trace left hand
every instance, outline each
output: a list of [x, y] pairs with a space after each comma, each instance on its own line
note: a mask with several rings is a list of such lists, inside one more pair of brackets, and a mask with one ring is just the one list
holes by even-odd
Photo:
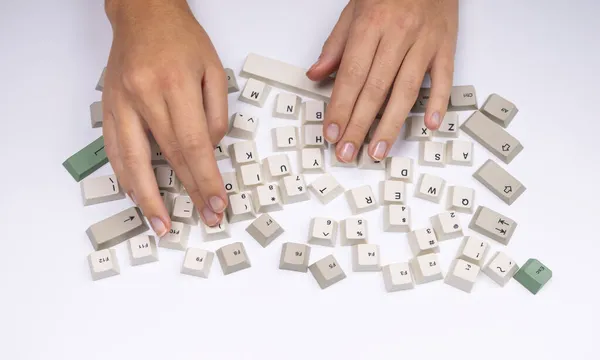
[[316, 81], [322, 80], [337, 70], [336, 78], [330, 102], [325, 115], [323, 132], [328, 142], [336, 144], [336, 155], [341, 162], [350, 162], [355, 159], [369, 129], [391, 89], [390, 97], [382, 117], [369, 145], [368, 154], [377, 161], [384, 160], [397, 137], [416, 99], [426, 72], [430, 69], [432, 86], [425, 114], [425, 123], [429, 129], [436, 130], [446, 112], [452, 85], [458, 21], [458, 0], [350, 0], [325, 44], [320, 57], [306, 74], [310, 79]]

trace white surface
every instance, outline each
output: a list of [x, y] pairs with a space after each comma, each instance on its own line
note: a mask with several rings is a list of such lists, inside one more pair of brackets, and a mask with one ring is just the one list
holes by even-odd
[[[128, 264], [125, 243], [117, 248], [122, 274], [103, 281], [91, 282], [86, 256], [93, 250], [84, 230], [90, 225], [129, 206], [128, 200], [82, 208], [79, 188], [60, 163], [102, 133], [90, 127], [89, 105], [101, 97], [94, 88], [105, 63], [112, 35], [100, 1], [43, 1], [23, 0], [0, 3], [0, 120], [0, 158], [2, 166], [0, 212], [2, 243], [0, 254], [0, 358], [5, 359], [318, 359], [461, 359], [477, 353], [487, 359], [593, 359], [597, 353], [598, 302], [597, 260], [600, 243], [596, 235], [599, 166], [597, 157], [599, 59], [599, 1], [462, 1], [455, 84], [474, 84], [480, 105], [492, 91], [512, 100], [521, 110], [507, 130], [522, 141], [526, 149], [507, 167], [528, 189], [510, 208], [470, 178], [473, 171], [491, 156], [477, 143], [473, 167], [426, 168], [427, 172], [442, 175], [451, 184], [476, 188], [476, 200], [520, 222], [508, 248], [491, 241], [491, 255], [500, 248], [520, 264], [535, 256], [553, 270], [554, 278], [535, 297], [513, 280], [502, 288], [481, 273], [470, 295], [439, 282], [417, 285], [414, 290], [386, 293], [381, 273], [352, 273], [350, 247], [313, 247], [310, 263], [333, 253], [349, 277], [323, 291], [310, 274], [277, 269], [283, 241], [307, 242], [309, 216], [334, 216], [339, 221], [351, 215], [343, 195], [325, 207], [314, 198], [272, 215], [287, 231], [265, 250], [243, 231], [249, 222], [231, 224], [232, 239], [204, 243], [200, 227], [193, 228], [188, 245], [212, 251], [234, 241], [244, 242], [253, 267], [225, 277], [215, 260], [208, 280], [179, 274], [184, 252], [159, 248], [159, 262], [134, 268]], [[250, 51], [308, 68], [316, 58], [343, 5], [343, 0], [198, 1], [194, 6], [226, 65], [238, 71]], [[381, 232], [383, 207], [368, 214], [370, 240], [380, 245], [382, 265], [409, 260], [410, 253], [405, 234]], [[262, 110], [257, 144], [261, 159], [271, 153], [270, 127], [290, 125], [290, 120], [270, 120], [276, 88]], [[366, 184], [376, 186], [384, 177], [383, 172], [328, 167], [346, 189]], [[426, 227], [428, 218], [441, 211], [443, 206], [409, 197], [414, 227]], [[457, 238], [440, 244], [442, 270], [446, 273], [461, 240]], [[392, 154], [417, 158], [418, 143], [398, 141]], [[234, 94], [230, 95], [230, 112], [246, 110]], [[106, 166], [95, 174], [110, 174]], [[471, 215], [460, 214], [463, 225]]]

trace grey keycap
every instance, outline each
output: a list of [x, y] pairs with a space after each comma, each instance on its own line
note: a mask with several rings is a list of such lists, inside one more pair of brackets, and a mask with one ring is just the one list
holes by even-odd
[[143, 218], [141, 210], [137, 207], [131, 207], [106, 219], [92, 225], [88, 228], [86, 232], [95, 250], [100, 250], [112, 247], [135, 236], [139, 235], [148, 230], [149, 228]]
[[97, 102], [93, 102], [90, 106], [90, 114], [91, 124], [92, 128], [98, 128], [102, 127], [103, 122], [102, 101], [95, 101]]
[[231, 244], [223, 246], [216, 251], [217, 257], [218, 258], [224, 275], [226, 275], [249, 268], [251, 267], [251, 263], [244, 246], [242, 242], [236, 242]]
[[281, 253], [280, 258], [279, 269], [286, 270], [302, 272], [307, 272], [311, 249], [311, 247], [305, 244], [301, 244], [297, 243], [288, 242], [283, 244]]
[[412, 113], [423, 113], [426, 111], [427, 103], [430, 97], [430, 93], [431, 89], [429, 88], [421, 88], [418, 94], [418, 96], [411, 110]]
[[317, 282], [321, 289], [325, 289], [346, 278], [346, 275], [337, 261], [333, 255], [328, 255], [309, 266], [309, 270]]
[[226, 74], [228, 86], [228, 94], [232, 93], [240, 91], [239, 90], [239, 86], [233, 70], [229, 68], [224, 68]]
[[479, 206], [472, 218], [469, 224], [470, 229], [479, 233], [504, 245], [508, 245], [518, 224], [514, 220], [484, 206]]
[[474, 87], [470, 85], [465, 86], [453, 86], [451, 92], [449, 102], [448, 111], [460, 111], [477, 110], [478, 108], [476, 93]]
[[246, 229], [246, 230], [263, 248], [267, 246], [274, 240], [282, 234], [283, 234], [284, 230], [270, 215], [265, 213], [253, 221]]
[[474, 178], [480, 182], [493, 193], [508, 205], [514, 203], [526, 189], [526, 187], [497, 163], [490, 159], [488, 159], [473, 175]]
[[508, 164], [523, 150], [523, 145], [514, 137], [499, 125], [494, 122], [487, 117], [480, 111], [476, 111], [461, 125], [461, 129], [468, 135], [478, 142], [489, 151], [505, 163]]
[[504, 98], [497, 94], [491, 94], [481, 108], [481, 111], [492, 120], [497, 123], [504, 128], [507, 128], [519, 111], [516, 105]]
[[103, 91], [104, 85], [104, 81], [106, 69], [106, 67], [104, 67], [99, 79], [95, 88], [98, 91]]

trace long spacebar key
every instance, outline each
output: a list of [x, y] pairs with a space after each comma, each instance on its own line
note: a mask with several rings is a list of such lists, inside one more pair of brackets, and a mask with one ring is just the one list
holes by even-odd
[[137, 207], [131, 207], [123, 211], [90, 226], [86, 232], [95, 250], [100, 250], [109, 248], [140, 234], [146, 232], [149, 228], [143, 218], [141, 210]]

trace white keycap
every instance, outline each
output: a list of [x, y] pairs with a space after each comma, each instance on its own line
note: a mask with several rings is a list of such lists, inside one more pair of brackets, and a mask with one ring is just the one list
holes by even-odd
[[131, 207], [110, 217], [93, 224], [85, 231], [92, 244], [94, 250], [100, 250], [112, 247], [121, 243], [133, 237], [141, 234], [150, 229], [144, 220], [144, 216], [138, 207]]
[[252, 115], [245, 115], [239, 112], [232, 115], [232, 125], [230, 130], [227, 135], [230, 137], [248, 140], [252, 140], [256, 137], [257, 130], [259, 123], [259, 117]]
[[155, 139], [151, 136], [149, 136], [150, 149], [151, 155], [151, 163], [153, 166], [164, 165], [168, 165], [168, 163], [165, 158], [163, 153]]
[[294, 243], [290, 242], [287, 242], [283, 244], [280, 258], [279, 269], [286, 270], [301, 272], [307, 273], [308, 267], [310, 257], [311, 247], [305, 244]]
[[103, 122], [103, 118], [102, 101], [96, 101], [91, 104], [89, 108], [90, 110], [90, 114], [91, 124], [92, 128], [98, 128], [102, 127]]
[[240, 166], [237, 172], [238, 180], [238, 184], [240, 184], [244, 190], [249, 190], [259, 185], [263, 185], [265, 181], [262, 172], [261, 163], [251, 163], [244, 165]]
[[224, 70], [225, 70], [227, 80], [228, 88], [228, 94], [234, 93], [239, 91], [240, 89], [236, 78], [233, 70], [229, 68], [225, 68]]
[[323, 149], [317, 148], [303, 148], [300, 152], [299, 161], [300, 159], [300, 168], [302, 173], [325, 173], [325, 168], [324, 153]]
[[386, 160], [386, 180], [396, 180], [411, 183], [413, 182], [414, 170], [414, 160], [410, 158], [402, 157], [387, 157]]
[[386, 166], [385, 161], [377, 161], [372, 158], [368, 153], [369, 143], [365, 143], [361, 148], [358, 154], [358, 168], [366, 170], [385, 170]]
[[183, 263], [180, 271], [182, 275], [183, 274], [205, 278], [209, 277], [214, 257], [214, 253], [203, 249], [195, 248], [188, 248], [185, 253]]
[[481, 267], [486, 256], [489, 250], [489, 245], [488, 243], [473, 236], [465, 236], [462, 241], [460, 246], [458, 250], [456, 258], [458, 258], [466, 261], [472, 263]]
[[321, 289], [325, 289], [339, 282], [347, 277], [343, 270], [333, 255], [329, 255], [317, 261], [309, 266], [309, 270], [317, 282]]
[[217, 257], [219, 260], [223, 275], [228, 275], [251, 267], [251, 263], [243, 243], [239, 242], [236, 242], [231, 244], [223, 246], [216, 251]]
[[272, 89], [271, 86], [261, 81], [251, 78], [247, 80], [247, 81], [242, 92], [239, 97], [239, 101], [262, 108], [264, 105]]
[[459, 120], [458, 113], [454, 112], [446, 112], [438, 129], [433, 132], [433, 137], [457, 138], [459, 133], [458, 134], [459, 126]]
[[419, 148], [419, 164], [423, 166], [445, 167], [446, 163], [446, 144], [442, 142], [427, 141], [425, 142], [421, 142]]
[[465, 86], [452, 86], [450, 97], [448, 109], [450, 111], [460, 111], [477, 110], [478, 106], [475, 88], [470, 85]]
[[160, 191], [159, 193], [167, 210], [168, 214], [171, 214], [173, 209], [174, 204], [174, 200], [176, 195], [167, 191]]
[[159, 240], [158, 246], [162, 248], [184, 251], [187, 247], [189, 239], [189, 234], [191, 229], [189, 224], [185, 224], [180, 222], [172, 221], [171, 229], [161, 238]]
[[92, 205], [107, 202], [123, 199], [125, 198], [125, 194], [122, 188], [121, 188], [115, 175], [106, 175], [108, 176], [88, 177], [81, 181], [81, 193], [84, 206]]
[[346, 191], [346, 198], [350, 207], [352, 215], [355, 215], [371, 211], [376, 209], [379, 205], [373, 192], [371, 186], [366, 185], [355, 188]]
[[442, 280], [444, 275], [440, 266], [439, 257], [437, 253], [430, 253], [423, 255], [417, 256], [411, 259], [410, 263], [416, 284], [422, 284], [435, 281]]
[[411, 110], [412, 113], [423, 113], [426, 111], [427, 103], [430, 97], [431, 88], [420, 88], [416, 101]]
[[370, 271], [379, 271], [381, 270], [379, 246], [375, 244], [360, 244], [352, 246], [352, 265], [353, 271], [357, 272]]
[[303, 123], [311, 122], [315, 122], [322, 123], [324, 119], [325, 113], [325, 101], [309, 100], [303, 103]]
[[463, 230], [461, 225], [460, 220], [456, 212], [450, 211], [452, 212], [444, 212], [431, 217], [430, 220], [437, 239], [439, 241], [443, 241], [463, 236]]
[[174, 201], [173, 211], [171, 215], [171, 218], [173, 221], [180, 222], [191, 225], [198, 225], [199, 216], [198, 211], [194, 205], [192, 199], [188, 196], [177, 196]]
[[478, 206], [478, 207], [469, 224], [470, 229], [490, 238], [501, 243], [501, 244], [508, 245], [518, 224], [514, 220], [484, 206]]
[[469, 141], [457, 140], [450, 140], [447, 144], [446, 149], [446, 153], [447, 163], [451, 165], [468, 166], [472, 166], [474, 158], [473, 153], [473, 143]]
[[233, 194], [229, 195], [229, 200], [226, 212], [228, 219], [229, 223], [233, 224], [234, 223], [252, 219], [256, 218], [256, 214], [252, 204], [251, 195], [246, 192], [238, 194]]
[[492, 257], [488, 263], [483, 268], [482, 272], [499, 285], [503, 287], [512, 279], [514, 275], [519, 269], [519, 267], [516, 262], [509, 257], [503, 252], [497, 251]]
[[405, 204], [406, 202], [407, 195], [405, 182], [401, 181], [391, 180], [380, 181], [380, 202], [382, 205], [401, 204]]
[[482, 184], [495, 195], [508, 205], [511, 205], [525, 192], [526, 188], [523, 184], [497, 163], [490, 159], [488, 159], [473, 175], [474, 178]]
[[322, 149], [326, 148], [326, 144], [325, 139], [323, 135], [323, 124], [307, 124], [302, 126], [302, 141], [303, 147], [313, 147], [322, 148]]
[[132, 266], [136, 266], [150, 263], [158, 261], [158, 254], [155, 237], [148, 235], [139, 235], [128, 240], [128, 250], [129, 254], [130, 262]]
[[334, 247], [336, 243], [336, 240], [338, 224], [336, 221], [330, 218], [324, 218], [319, 217], [311, 219], [309, 227], [309, 236], [308, 243], [323, 246]]
[[292, 168], [290, 164], [289, 158], [287, 154], [278, 154], [276, 155], [272, 155], [264, 159], [262, 163], [263, 169], [262, 173], [267, 181], [276, 181], [283, 177], [292, 174]]
[[275, 106], [273, 112], [273, 117], [281, 118], [285, 119], [298, 120], [301, 108], [301, 98], [295, 94], [289, 93], [279, 93], [276, 97], [275, 102]]
[[414, 196], [418, 198], [436, 203], [439, 203], [442, 197], [444, 188], [446, 183], [445, 180], [437, 176], [430, 174], [421, 174], [415, 190]]
[[88, 255], [88, 263], [91, 274], [92, 280], [95, 281], [110, 277], [115, 276], [120, 274], [120, 269], [117, 258], [115, 249], [102, 249], [104, 250], [95, 251]]
[[203, 232], [205, 241], [213, 241], [227, 239], [231, 237], [229, 227], [229, 223], [227, 219], [227, 216], [223, 216], [221, 222], [214, 226], [209, 226], [204, 223], [202, 223]]
[[267, 214], [263, 214], [256, 219], [246, 228], [246, 232], [252, 236], [263, 248], [267, 247], [273, 241], [278, 237], [284, 233], [284, 229], [281, 226], [271, 215]]
[[438, 253], [440, 252], [438, 240], [432, 228], [422, 228], [420, 229], [414, 230], [408, 233], [408, 242], [412, 252], [416, 256], [431, 253]]
[[460, 127], [463, 131], [494, 155], [508, 165], [524, 148], [520, 141], [510, 134], [502, 127], [487, 117], [481, 111], [474, 111], [469, 117]]
[[309, 185], [309, 189], [315, 194], [319, 201], [323, 204], [327, 204], [339, 196], [343, 194], [345, 190], [331, 174], [325, 173], [315, 180]]
[[410, 210], [408, 206], [395, 204], [389, 205], [384, 205], [384, 223], [383, 228], [385, 232], [407, 232], [411, 231], [411, 223]]
[[410, 141], [426, 141], [430, 140], [432, 136], [432, 132], [425, 124], [425, 120], [424, 116], [414, 115], [407, 118], [405, 124], [405, 140]]
[[218, 161], [228, 159], [230, 158], [228, 149], [223, 143], [220, 143], [215, 147], [214, 152], [215, 160]]
[[283, 210], [279, 188], [277, 184], [267, 184], [258, 186], [252, 190], [252, 199], [255, 211], [258, 213], [262, 213], [278, 211]]
[[292, 126], [286, 126], [282, 127], [277, 127], [272, 129], [273, 149], [275, 151], [294, 151], [300, 148], [299, 133], [298, 127]]
[[367, 220], [362, 218], [348, 218], [340, 222], [341, 235], [340, 244], [343, 246], [350, 246], [358, 244], [366, 244], [368, 240], [368, 227]]
[[474, 205], [475, 198], [475, 194], [474, 189], [460, 186], [448, 186], [447, 201], [447, 209], [453, 211], [459, 212], [461, 213], [472, 214]]
[[237, 193], [241, 191], [240, 190], [238, 183], [237, 175], [235, 171], [231, 171], [233, 172], [226, 172], [221, 174], [225, 189], [227, 194]]
[[300, 202], [306, 201], [310, 200], [310, 195], [307, 188], [303, 175], [291, 175], [282, 178], [279, 182], [280, 193], [282, 201], [284, 205]]
[[331, 167], [335, 167], [354, 168], [358, 166], [358, 158], [356, 157], [350, 162], [346, 163], [341, 161], [337, 158], [336, 151], [336, 145], [334, 144], [329, 144], [330, 164]]
[[497, 123], [504, 128], [507, 128], [513, 119], [519, 111], [515, 104], [509, 101], [501, 96], [494, 93], [489, 96], [480, 109], [482, 113], [488, 116], [492, 120]]
[[465, 292], [469, 293], [471, 292], [477, 277], [480, 271], [480, 267], [478, 265], [472, 264], [461, 259], [455, 259], [451, 264], [448, 273], [443, 281], [447, 284]]
[[103, 91], [104, 85], [104, 80], [106, 71], [106, 67], [104, 67], [99, 79], [95, 88], [98, 91]]
[[173, 169], [169, 166], [164, 165], [162, 166], [156, 166], [155, 171], [156, 179], [159, 189], [167, 191], [174, 193], [179, 193], [181, 189], [181, 184]]
[[404, 290], [414, 289], [415, 285], [412, 273], [410, 266], [408, 262], [402, 263], [397, 263], [385, 265], [382, 269], [384, 282], [385, 287], [388, 292], [392, 292]]
[[236, 142], [230, 145], [229, 150], [230, 155], [233, 167], [239, 167], [239, 166], [251, 163], [259, 163], [259, 155], [254, 141], [239, 141], [241, 142]]

